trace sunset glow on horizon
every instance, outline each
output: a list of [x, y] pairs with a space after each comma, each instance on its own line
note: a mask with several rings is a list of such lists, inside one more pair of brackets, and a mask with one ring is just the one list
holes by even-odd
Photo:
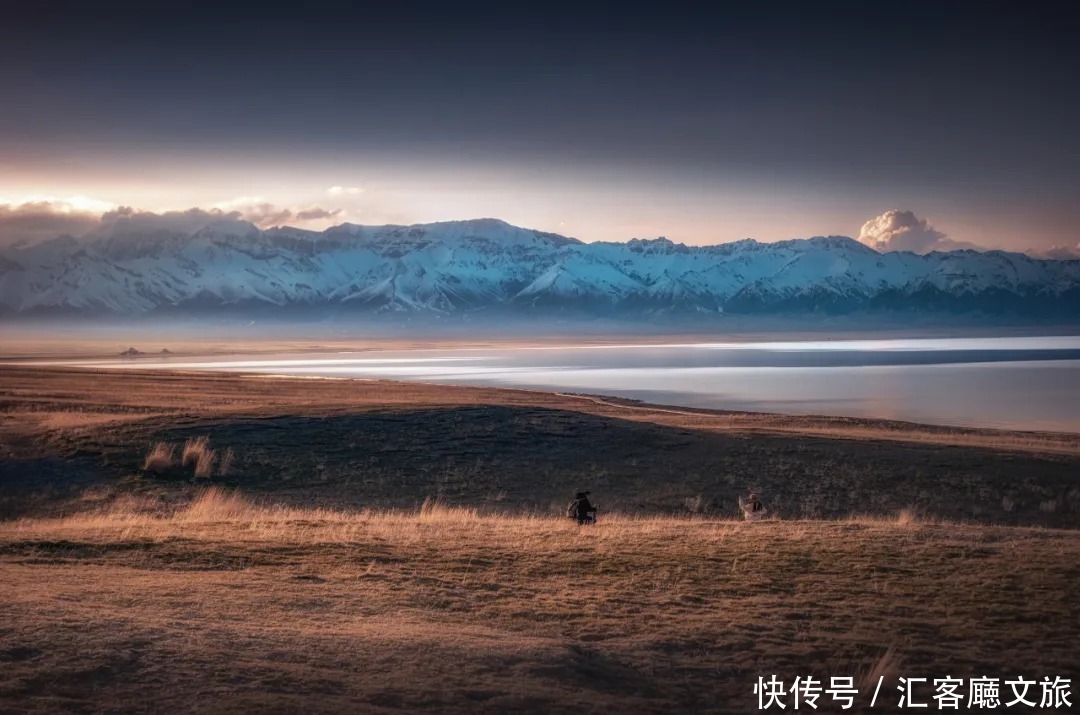
[[[658, 236], [697, 246], [749, 238], [772, 241], [821, 235], [859, 236], [861, 226], [890, 210], [909, 211], [943, 238], [935, 247], [977, 246], [1043, 254], [1076, 251], [1073, 209], [1080, 185], [1076, 163], [1078, 104], [1071, 89], [1074, 56], [1050, 10], [1003, 18], [932, 6], [910, 7], [904, 15], [854, 7], [842, 26], [800, 9], [782, 19], [747, 9], [693, 20], [674, 13], [661, 19], [581, 11], [571, 22], [533, 27], [529, 10], [437, 10], [422, 26], [390, 8], [337, 17], [334, 23], [288, 13], [221, 13], [204, 23], [165, 7], [146, 7], [105, 22], [88, 9], [73, 5], [60, 23], [24, 7], [0, 27], [0, 76], [9, 100], [0, 119], [0, 240], [15, 238], [10, 225], [28, 222], [17, 207], [51, 197], [61, 213], [99, 213], [122, 206], [144, 211], [237, 210], [261, 226], [292, 225], [319, 230], [338, 223], [408, 224], [487, 217], [596, 242]], [[918, 53], [879, 44], [876, 30], [891, 23], [923, 38]]]

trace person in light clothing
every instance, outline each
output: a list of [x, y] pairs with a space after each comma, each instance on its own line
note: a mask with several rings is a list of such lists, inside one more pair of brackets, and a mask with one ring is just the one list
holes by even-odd
[[745, 502], [740, 496], [739, 501], [739, 505], [746, 521], [756, 521], [761, 520], [766, 516], [767, 512], [763, 504], [755, 493], [751, 493]]

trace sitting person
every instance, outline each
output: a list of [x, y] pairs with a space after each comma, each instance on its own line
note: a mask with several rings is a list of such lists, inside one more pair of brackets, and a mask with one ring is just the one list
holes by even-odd
[[568, 517], [576, 520], [579, 525], [595, 523], [596, 506], [592, 505], [588, 499], [589, 491], [577, 492], [574, 500], [568, 505], [567, 512]]
[[767, 511], [762, 503], [755, 493], [751, 493], [745, 502], [740, 496], [739, 501], [739, 505], [745, 519], [749, 521], [755, 521], [763, 519]]

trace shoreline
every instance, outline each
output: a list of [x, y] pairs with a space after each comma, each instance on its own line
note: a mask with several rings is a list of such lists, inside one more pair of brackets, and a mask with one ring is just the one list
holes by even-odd
[[628, 345], [643, 347], [677, 344], [792, 342], [840, 342], [860, 340], [1035, 338], [1068, 338], [1080, 336], [1080, 326], [1068, 324], [1041, 326], [987, 326], [867, 328], [844, 326], [831, 326], [811, 329], [771, 327], [719, 326], [715, 330], [683, 329], [642, 331], [638, 329], [593, 330], [585, 323], [559, 329], [548, 327], [526, 336], [479, 327], [463, 338], [464, 330], [435, 330], [417, 338], [417, 330], [398, 335], [384, 331], [367, 334], [360, 330], [324, 328], [317, 331], [281, 329], [273, 339], [265, 337], [264, 330], [279, 327], [243, 324], [231, 327], [163, 323], [156, 326], [126, 327], [108, 326], [76, 327], [60, 332], [47, 323], [35, 328], [1, 321], [6, 333], [0, 352], [0, 365], [17, 361], [104, 359], [115, 358], [127, 347], [148, 347], [143, 356], [153, 357], [164, 347], [177, 357], [273, 354], [285, 352], [316, 353], [420, 350], [547, 349]]
[[[192, 489], [212, 485], [270, 496], [290, 505], [326, 508], [412, 508], [436, 496], [454, 505], [548, 513], [565, 511], [563, 496], [584, 487], [596, 490], [606, 511], [649, 515], [733, 513], [736, 495], [757, 491], [786, 519], [896, 513], [908, 508], [925, 517], [1008, 525], [1076, 526], [1080, 500], [1075, 475], [1080, 456], [1080, 435], [947, 427], [875, 419], [789, 416], [766, 413], [687, 409], [588, 394], [357, 379], [325, 380], [214, 372], [123, 371], [1, 366], [0, 379], [0, 515], [56, 514], [87, 509], [96, 490], [115, 498], [185, 499]], [[180, 458], [191, 442], [200, 444], [232, 467], [200, 475]], [[166, 454], [164, 467], [149, 467], [151, 453]]]
[[[686, 393], [686, 401], [674, 401], [675, 392], [615, 384], [586, 385], [537, 380], [515, 381], [483, 363], [488, 356], [466, 357], [406, 357], [420, 353], [433, 352], [494, 350], [507, 354], [516, 351], [564, 350], [568, 351], [669, 349], [710, 351], [768, 350], [777, 354], [799, 349], [799, 341], [789, 341], [747, 344], [707, 342], [624, 343], [544, 346], [516, 344], [486, 348], [469, 346], [408, 348], [397, 349], [370, 347], [347, 351], [319, 348], [288, 352], [276, 351], [254, 352], [141, 354], [36, 359], [0, 358], [0, 368], [80, 369], [118, 372], [153, 372], [183, 374], [220, 374], [283, 379], [384, 381], [436, 386], [523, 390], [533, 392], [571, 395], [584, 394], [625, 403], [633, 402], [697, 413], [750, 414], [791, 419], [838, 419], [953, 430], [988, 430], [996, 432], [1042, 435], [1068, 435], [1080, 438], [1080, 428], [1038, 426], [1039, 420], [998, 420], [1001, 425], [985, 424], [989, 420], [952, 421], [946, 412], [937, 418], [932, 409], [921, 415], [884, 417], [857, 410], [833, 412], [810, 410], [755, 409], [753, 394], [731, 399], [735, 406], [715, 405], [717, 396], [707, 392]], [[842, 370], [939, 370], [982, 365], [1070, 367], [1076, 360], [1073, 348], [1054, 345], [1053, 340], [1069, 340], [1071, 336], [1030, 336], [1032, 340], [1048, 341], [1037, 347], [1014, 345], [999, 347], [972, 346], [984, 359], [967, 361], [917, 362], [885, 362], [845, 365], [767, 365], [675, 366], [673, 372], [728, 370], [757, 372], [799, 370], [803, 372]], [[852, 341], [836, 340], [829, 343], [849, 343], [841, 348], [824, 347], [822, 341], [808, 341], [807, 353], [867, 349], [897, 355], [910, 351], [922, 352], [919, 346], [904, 345], [904, 339], [893, 339], [897, 344], [866, 346], [867, 340]], [[419, 363], [445, 363], [468, 366], [473, 361], [482, 361], [473, 376], [425, 374]], [[1046, 358], [1024, 360], [1007, 352], [1035, 350], [1048, 354]], [[508, 367], [502, 370], [542, 373], [553, 368], [540, 364], [528, 368]], [[401, 374], [412, 369], [417, 375]], [[1058, 352], [1067, 357], [1051, 357]]]
[[[102, 368], [75, 366], [8, 365], [0, 363], [0, 387], [17, 371], [24, 371], [31, 375], [75, 375], [128, 376], [144, 380], [182, 378], [244, 383], [248, 381], [272, 382], [285, 386], [291, 381], [310, 384], [327, 383], [375, 386], [388, 390], [413, 388], [419, 391], [444, 393], [451, 396], [456, 392], [524, 396], [526, 401], [547, 404], [590, 403], [605, 411], [640, 414], [644, 418], [667, 415], [686, 418], [698, 427], [750, 433], [777, 433], [845, 439], [864, 439], [906, 442], [976, 445], [994, 449], [990, 443], [1008, 443], [1006, 450], [1045, 451], [1057, 454], [1080, 455], [1080, 433], [1044, 430], [1025, 430], [938, 424], [884, 418], [815, 414], [802, 414], [696, 407], [652, 402], [602, 393], [506, 386], [464, 385], [440, 382], [363, 377], [308, 376], [258, 372], [138, 368]], [[300, 415], [312, 410], [283, 393], [277, 407], [297, 409]]]

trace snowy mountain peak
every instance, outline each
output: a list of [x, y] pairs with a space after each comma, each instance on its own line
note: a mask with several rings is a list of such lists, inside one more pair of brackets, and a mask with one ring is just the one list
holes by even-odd
[[648, 239], [634, 238], [628, 241], [625, 245], [631, 251], [641, 254], [668, 254], [676, 252], [685, 252], [689, 249], [683, 244], [674, 243], [665, 237], [659, 237], [655, 239]]
[[[806, 245], [827, 250], [846, 251], [852, 251], [864, 254], [879, 254], [874, 249], [859, 241], [853, 238], [844, 236], [817, 236], [805, 240]], [[791, 243], [798, 246], [798, 238]]]
[[1049, 261], [1006, 252], [880, 253], [849, 237], [825, 236], [767, 244], [748, 239], [715, 246], [688, 246], [662, 238], [588, 244], [555, 234], [517, 227], [491, 218], [412, 225], [367, 226], [346, 223], [320, 233], [287, 227], [263, 231], [243, 220], [217, 220], [194, 226], [143, 226], [135, 213], [111, 230], [80, 239], [62, 238], [36, 244], [0, 247], [0, 312], [14, 314], [45, 311], [133, 314], [165, 310], [212, 311], [266, 307], [350, 311], [456, 313], [527, 310], [602, 315], [847, 312], [881, 310], [1080, 317], [1080, 261]]

